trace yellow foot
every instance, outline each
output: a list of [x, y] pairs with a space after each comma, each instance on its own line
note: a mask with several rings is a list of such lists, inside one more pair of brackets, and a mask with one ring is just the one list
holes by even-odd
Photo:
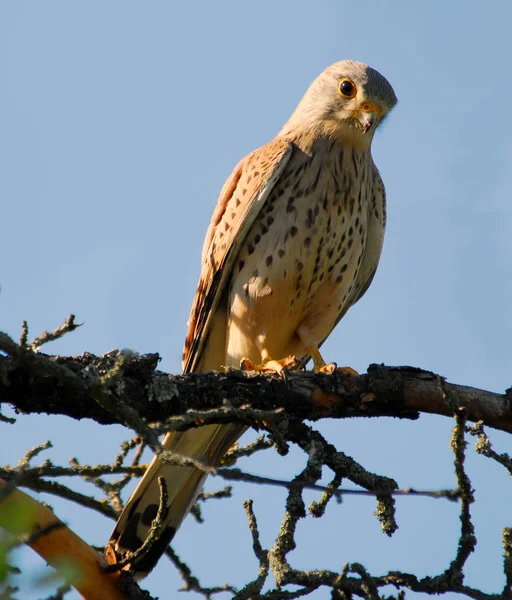
[[349, 367], [342, 367], [338, 368], [335, 362], [329, 364], [319, 365], [315, 365], [313, 369], [314, 372], [318, 372], [328, 374], [330, 375], [337, 371], [349, 376], [359, 376], [359, 373], [353, 369]]
[[255, 371], [274, 372], [281, 374], [287, 370], [300, 370], [304, 367], [302, 361], [295, 356], [289, 356], [280, 360], [270, 359], [260, 364], [257, 364], [247, 358], [242, 358], [240, 364], [240, 368], [245, 371]]
[[317, 346], [309, 346], [308, 351], [312, 358], [314, 363], [313, 371], [327, 374], [331, 375], [335, 371], [340, 371], [347, 375], [356, 376], [359, 374], [354, 370], [349, 367], [344, 367], [338, 368], [335, 362], [327, 364], [323, 359], [319, 351]]
[[314, 365], [313, 370], [314, 372], [318, 372], [327, 374], [331, 374], [337, 369], [337, 365], [333, 362], [334, 363], [324, 364], [318, 364]]
[[316, 347], [311, 347], [309, 351], [313, 359], [314, 363], [313, 371], [328, 374], [332, 374], [336, 371], [341, 372], [346, 375], [353, 376], [359, 376], [358, 372], [353, 369], [349, 367], [342, 367], [338, 368], [335, 362], [328, 364], [324, 361]]

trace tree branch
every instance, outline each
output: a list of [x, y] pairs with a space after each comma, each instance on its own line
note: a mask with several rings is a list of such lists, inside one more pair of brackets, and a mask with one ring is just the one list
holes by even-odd
[[117, 574], [106, 574], [103, 569], [102, 558], [87, 544], [54, 515], [52, 511], [12, 485], [0, 480], [0, 526], [14, 535], [26, 536], [25, 542], [46, 561], [58, 571], [70, 572], [70, 566], [74, 570], [70, 583], [82, 594], [85, 600], [126, 600], [127, 596], [121, 592], [117, 585], [119, 577]]
[[[465, 431], [478, 436], [480, 452], [511, 470], [510, 456], [494, 452], [483, 430], [483, 424], [512, 433], [511, 393], [497, 394], [448, 383], [443, 377], [416, 368], [370, 365], [367, 374], [351, 377], [340, 371], [330, 375], [292, 372], [283, 377], [230, 370], [224, 372], [173, 376], [157, 371], [158, 355], [114, 351], [99, 357], [87, 353], [79, 357], [50, 357], [37, 352], [40, 346], [77, 326], [71, 316], [62, 327], [28, 343], [28, 326], [24, 326], [20, 345], [0, 332], [0, 403], [10, 403], [18, 412], [60, 414], [79, 419], [90, 418], [104, 424], [121, 423], [135, 429], [138, 437], [124, 444], [112, 465], [85, 466], [72, 459], [70, 467], [55, 467], [49, 460], [34, 468], [30, 461], [49, 446], [47, 442], [28, 451], [16, 467], [4, 467], [1, 472], [9, 481], [0, 492], [0, 503], [15, 500], [14, 485], [24, 485], [66, 497], [97, 511], [100, 502], [42, 478], [75, 475], [90, 481], [110, 498], [112, 505], [101, 513], [113, 518], [121, 503], [119, 489], [142, 468], [137, 465], [145, 443], [163, 459], [176, 464], [189, 464], [184, 458], [163, 452], [157, 436], [161, 431], [186, 429], [208, 423], [243, 423], [254, 428], [265, 427], [278, 453], [286, 453], [291, 442], [305, 452], [308, 463], [292, 482], [251, 475], [234, 468], [207, 469], [222, 478], [285, 486], [289, 492], [279, 535], [269, 551], [260, 545], [256, 519], [250, 502], [245, 504], [255, 553], [260, 565], [257, 577], [238, 592], [229, 586], [203, 588], [172, 549], [168, 553], [185, 580], [185, 589], [197, 591], [209, 599], [215, 592], [228, 591], [241, 600], [248, 598], [273, 600], [298, 598], [322, 586], [331, 588], [333, 600], [355, 596], [381, 600], [380, 589], [389, 585], [402, 589], [396, 598], [402, 598], [404, 588], [436, 595], [451, 590], [479, 600], [509, 599], [512, 579], [510, 530], [503, 529], [504, 572], [507, 580], [500, 596], [464, 586], [464, 565], [476, 544], [469, 509], [473, 499], [471, 483], [465, 472]], [[456, 557], [441, 575], [420, 579], [414, 574], [394, 572], [374, 577], [360, 563], [347, 564], [337, 573], [326, 570], [300, 571], [287, 562], [289, 554], [295, 547], [295, 529], [307, 513], [302, 490], [313, 489], [324, 492], [321, 500], [308, 507], [312, 516], [321, 517], [328, 501], [348, 493], [377, 495], [377, 515], [384, 533], [391, 535], [396, 529], [393, 494], [418, 493], [411, 490], [399, 490], [394, 480], [368, 471], [327, 441], [320, 433], [302, 421], [329, 418], [392, 416], [417, 420], [420, 411], [457, 417], [452, 442], [458, 490], [438, 491], [427, 495], [461, 500], [461, 533]], [[268, 447], [270, 442], [260, 439], [246, 448], [233, 450], [223, 464], [231, 467], [238, 457]], [[52, 518], [49, 528], [27, 538], [32, 545], [68, 529]], [[325, 466], [335, 474], [328, 487], [317, 485]], [[360, 486], [362, 490], [339, 489], [345, 478]], [[106, 482], [100, 475], [118, 473], [126, 475], [115, 482]], [[263, 592], [271, 570], [278, 587]], [[129, 450], [138, 447], [130, 467], [124, 465]], [[118, 574], [124, 584], [131, 584], [128, 573]], [[130, 597], [139, 597], [136, 588], [123, 591]], [[466, 419], [479, 422], [473, 428], [466, 428]], [[282, 589], [290, 585], [299, 587], [293, 590]], [[101, 571], [94, 576], [109, 577]], [[165, 485], [160, 508], [164, 505]]]
[[[229, 407], [239, 408], [249, 404], [252, 409], [265, 410], [285, 409], [287, 415], [303, 419], [391, 416], [416, 420], [421, 412], [450, 416], [463, 406], [469, 421], [480, 421], [497, 429], [512, 433], [512, 407], [510, 393], [499, 394], [447, 382], [442, 376], [413, 367], [388, 367], [372, 364], [365, 375], [351, 376], [338, 371], [331, 375], [308, 372], [290, 372], [283, 378], [273, 374], [254, 374], [231, 369], [221, 372], [172, 376], [156, 370], [159, 359], [158, 353], [141, 355], [114, 351], [99, 357], [88, 353], [75, 357], [45, 356], [19, 346], [5, 334], [0, 333], [0, 404], [8, 403], [21, 413], [42, 413], [66, 415], [75, 419], [90, 418], [102, 424], [121, 422], [121, 417], [110, 413], [98, 404], [98, 389], [112, 406], [122, 404], [139, 417], [151, 421], [164, 421], [171, 416], [183, 415], [190, 410], [219, 410], [218, 415], [212, 415], [213, 422], [230, 422], [234, 419], [227, 410], [224, 415], [222, 409], [229, 397]], [[178, 423], [170, 429], [190, 427], [190, 423]], [[122, 360], [122, 374], [116, 366]]]

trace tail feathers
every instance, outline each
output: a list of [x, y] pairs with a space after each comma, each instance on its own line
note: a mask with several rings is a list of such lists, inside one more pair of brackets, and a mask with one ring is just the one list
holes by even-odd
[[[164, 525], [159, 538], [142, 558], [129, 568], [139, 580], [147, 575], [156, 564], [194, 504], [206, 478], [206, 474], [197, 468], [175, 466], [163, 463], [155, 457], [127, 503], [116, 525], [106, 550], [106, 555], [109, 562], [115, 562], [139, 548], [147, 537], [151, 524], [157, 513], [160, 502], [160, 490], [157, 478], [163, 477], [166, 483], [168, 498], [167, 505], [164, 511]], [[224, 455], [243, 432], [244, 428], [234, 425], [209, 425], [184, 432], [173, 432], [166, 435], [163, 440], [164, 447], [172, 452], [193, 458], [209, 466], [217, 466]]]

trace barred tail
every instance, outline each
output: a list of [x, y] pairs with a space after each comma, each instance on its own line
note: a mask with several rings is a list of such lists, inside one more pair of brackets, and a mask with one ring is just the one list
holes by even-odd
[[[160, 491], [157, 478], [163, 477], [166, 483], [168, 498], [167, 505], [164, 511], [164, 525], [159, 537], [142, 558], [129, 567], [135, 578], [142, 579], [153, 569], [193, 505], [204, 484], [206, 474], [197, 468], [176, 466], [163, 463], [155, 456], [145, 474], [127, 503], [115, 527], [105, 552], [108, 562], [113, 564], [139, 548], [147, 537], [152, 522], [156, 515], [160, 502]], [[172, 452], [195, 459], [210, 466], [217, 466], [224, 455], [245, 430], [237, 425], [208, 425], [187, 431], [168, 433], [163, 440], [164, 447]]]

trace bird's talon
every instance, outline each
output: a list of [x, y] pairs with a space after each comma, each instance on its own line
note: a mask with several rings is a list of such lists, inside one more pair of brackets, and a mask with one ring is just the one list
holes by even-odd
[[324, 373], [330, 375], [336, 370], [337, 370], [337, 364], [333, 362], [332, 363], [326, 364], [318, 368], [314, 368], [314, 371]]
[[257, 364], [245, 357], [241, 359], [240, 366], [241, 370], [247, 371], [270, 372], [274, 372], [284, 377], [285, 376], [284, 371], [295, 371], [303, 369], [303, 362], [297, 356], [289, 356], [280, 360], [271, 359], [259, 364]]
[[253, 371], [258, 370], [257, 368], [258, 366], [249, 359], [245, 357], [243, 357], [240, 362], [240, 370], [245, 371]]

